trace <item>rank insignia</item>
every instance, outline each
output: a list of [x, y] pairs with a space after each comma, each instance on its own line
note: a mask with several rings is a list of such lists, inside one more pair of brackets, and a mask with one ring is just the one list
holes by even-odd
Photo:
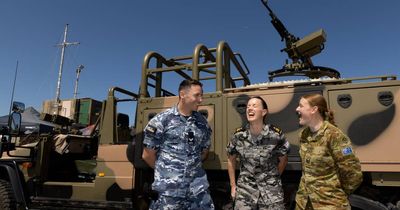
[[235, 133], [242, 132], [246, 130], [245, 128], [241, 127], [240, 127], [236, 129]]
[[280, 128], [273, 125], [270, 125], [270, 127], [271, 129], [279, 134], [282, 134], [282, 129], [280, 129]]

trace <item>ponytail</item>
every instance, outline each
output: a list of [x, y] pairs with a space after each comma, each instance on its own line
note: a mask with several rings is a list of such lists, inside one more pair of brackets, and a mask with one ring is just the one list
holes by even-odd
[[324, 97], [320, 94], [312, 93], [314, 94], [308, 94], [301, 97], [308, 101], [311, 106], [317, 106], [319, 111], [319, 113], [324, 120], [329, 122], [335, 126], [337, 126], [334, 120], [334, 113], [333, 111], [328, 109], [327, 104], [327, 103]]
[[334, 120], [334, 112], [331, 110], [329, 110], [325, 112], [325, 120], [330, 122], [332, 125], [337, 126]]

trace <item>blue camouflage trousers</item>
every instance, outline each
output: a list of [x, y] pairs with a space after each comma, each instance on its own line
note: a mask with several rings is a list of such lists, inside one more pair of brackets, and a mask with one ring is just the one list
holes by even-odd
[[210, 195], [208, 191], [204, 191], [194, 196], [188, 196], [183, 198], [179, 197], [175, 197], [167, 196], [160, 195], [157, 200], [152, 202], [149, 210], [204, 210], [214, 210], [214, 205]]

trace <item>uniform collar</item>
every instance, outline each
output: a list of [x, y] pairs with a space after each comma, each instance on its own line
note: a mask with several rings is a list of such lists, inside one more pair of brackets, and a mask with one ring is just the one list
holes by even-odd
[[[268, 124], [264, 124], [260, 134], [259, 136], [267, 136], [269, 132], [269, 126]], [[247, 135], [250, 135], [250, 124], [248, 123], [247, 122], [246, 127], [245, 125]]]
[[175, 115], [179, 116], [180, 114], [178, 110], [177, 104], [173, 106], [172, 109], [172, 113]]
[[[178, 109], [178, 105], [177, 104], [173, 106], [172, 109], [172, 114], [176, 116], [182, 116], [184, 119], [184, 116], [180, 114]], [[186, 119], [195, 118], [196, 118], [196, 111], [192, 111], [192, 114]]]
[[306, 128], [302, 134], [302, 139], [304, 139], [308, 141], [317, 141], [324, 135], [325, 131], [327, 128], [329, 124], [329, 122], [328, 121], [324, 121], [322, 125], [318, 130], [317, 132], [312, 133], [309, 127]]

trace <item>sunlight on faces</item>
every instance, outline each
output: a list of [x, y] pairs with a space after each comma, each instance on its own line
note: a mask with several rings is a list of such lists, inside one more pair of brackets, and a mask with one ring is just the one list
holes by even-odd
[[298, 106], [296, 109], [299, 119], [299, 124], [302, 125], [309, 125], [312, 118], [312, 115], [316, 113], [318, 111], [318, 107], [316, 106], [311, 106], [307, 100], [303, 98], [301, 98]]
[[197, 85], [191, 85], [191, 87], [180, 91], [180, 96], [183, 105], [192, 111], [197, 111], [198, 107], [201, 103], [203, 99], [203, 91], [201, 86]]
[[247, 106], [246, 113], [247, 119], [249, 122], [262, 121], [263, 121], [263, 117], [268, 113], [268, 110], [263, 108], [263, 106], [261, 100], [256, 98], [253, 98], [248, 101]]

